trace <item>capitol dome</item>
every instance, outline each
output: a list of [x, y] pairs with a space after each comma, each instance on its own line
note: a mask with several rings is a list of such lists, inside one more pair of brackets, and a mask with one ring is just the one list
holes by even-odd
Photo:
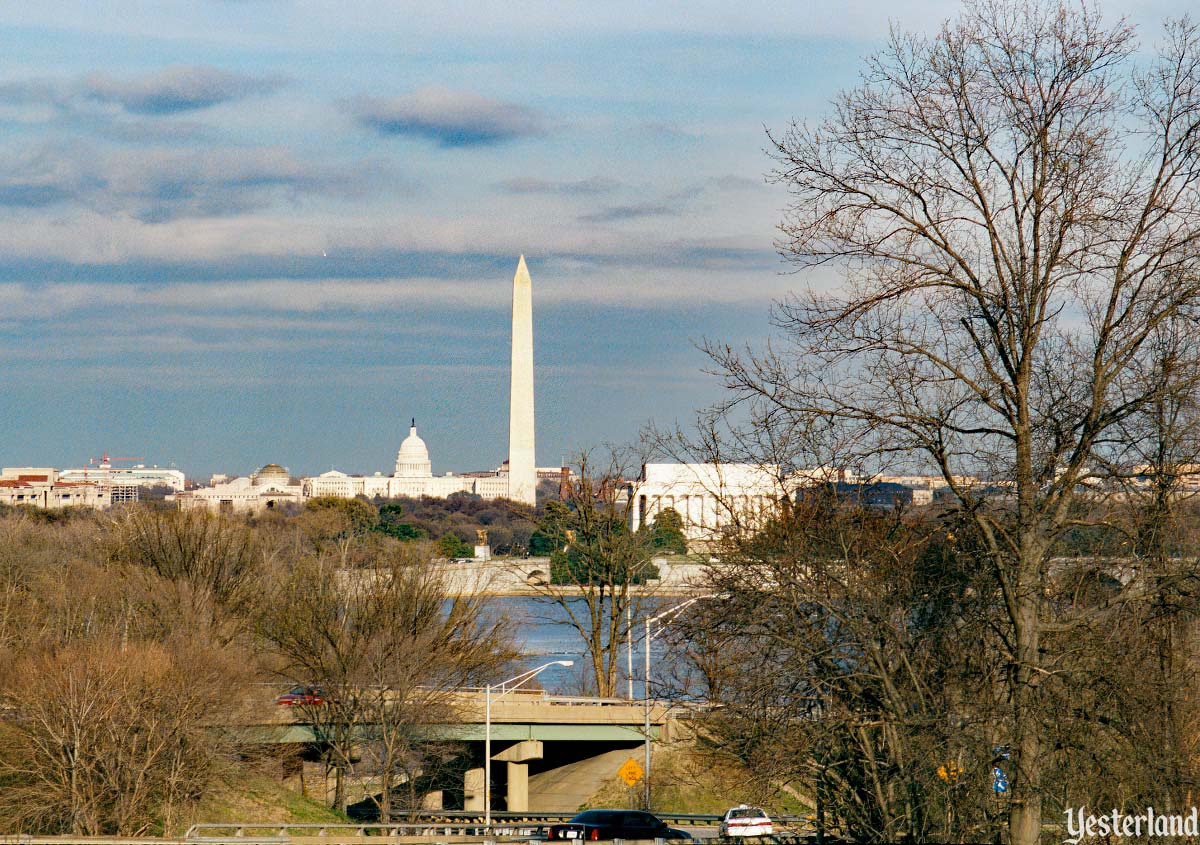
[[426, 444], [417, 434], [414, 417], [409, 434], [402, 443], [396, 461], [394, 477], [405, 478], [427, 478], [432, 477], [431, 462]]

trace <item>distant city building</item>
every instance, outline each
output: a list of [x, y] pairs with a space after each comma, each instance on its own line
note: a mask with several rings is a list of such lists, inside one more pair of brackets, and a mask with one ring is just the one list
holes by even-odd
[[653, 525], [662, 510], [673, 509], [682, 517], [684, 535], [690, 545], [700, 547], [719, 538], [722, 531], [732, 525], [756, 525], [765, 515], [775, 512], [781, 497], [789, 494], [788, 485], [780, 479], [777, 467], [747, 464], [677, 463], [643, 464], [641, 475], [631, 484], [630, 527], [636, 531], [642, 524]]
[[934, 494], [930, 488], [917, 487], [881, 480], [851, 482], [833, 482], [833, 489], [840, 501], [870, 508], [879, 508], [888, 509], [932, 504]]
[[63, 480], [60, 473], [54, 468], [23, 467], [19, 468], [3, 468], [0, 472], [0, 505], [26, 505], [49, 509], [56, 509], [75, 506], [94, 508], [108, 508], [112, 503], [107, 493], [98, 483]]
[[175, 494], [173, 498], [181, 509], [205, 508], [213, 512], [259, 512], [286, 504], [300, 504], [304, 501], [302, 484], [292, 484], [290, 475], [284, 467], [272, 463], [264, 466], [249, 477], [240, 477], [216, 483], [209, 487]]
[[301, 481], [305, 498], [315, 498], [329, 496], [352, 498], [358, 496], [391, 498], [428, 496], [442, 499], [456, 493], [470, 493], [487, 499], [509, 496], [509, 479], [507, 473], [500, 470], [489, 473], [433, 476], [432, 464], [426, 442], [418, 435], [414, 418], [407, 436], [401, 444], [396, 460], [394, 473], [389, 477], [378, 473], [372, 476], [352, 475], [334, 470]]
[[[899, 485], [912, 491], [910, 503], [915, 506], [931, 505], [936, 495], [949, 489], [951, 485], [943, 475], [894, 475], [880, 474], [869, 479], [874, 483]], [[982, 484], [979, 479], [971, 476], [951, 476], [954, 486], [965, 489], [978, 487]]]
[[1152, 465], [1138, 465], [1130, 469], [1129, 485], [1135, 488], [1150, 489], [1159, 479], [1160, 471], [1173, 491], [1180, 493], [1188, 493], [1200, 491], [1200, 464], [1182, 463], [1166, 466], [1161, 471]]
[[[635, 530], [644, 524], [653, 525], [659, 513], [668, 508], [677, 511], [682, 518], [684, 534], [691, 548], [703, 549], [721, 536], [721, 532], [732, 526], [752, 528], [777, 511], [783, 498], [796, 499], [805, 490], [828, 485], [847, 501], [855, 500], [869, 507], [922, 506], [932, 504], [935, 495], [951, 486], [944, 477], [931, 475], [892, 475], [862, 476], [847, 468], [821, 467], [793, 472], [785, 478], [775, 465], [705, 463], [644, 464], [640, 477], [630, 485], [630, 525]], [[963, 487], [978, 486], [980, 481], [970, 476], [954, 476], [954, 484]]]
[[60, 480], [71, 482], [96, 483], [108, 493], [107, 497], [111, 504], [138, 501], [141, 491], [157, 488], [167, 488], [176, 492], [184, 491], [186, 481], [184, 473], [177, 469], [143, 466], [115, 467], [107, 460], [102, 460], [98, 466], [63, 470], [60, 474]]

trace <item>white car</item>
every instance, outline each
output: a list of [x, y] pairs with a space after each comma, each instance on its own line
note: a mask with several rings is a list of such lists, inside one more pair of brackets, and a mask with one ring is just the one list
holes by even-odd
[[720, 826], [720, 835], [724, 837], [749, 837], [768, 836], [773, 834], [773, 823], [762, 808], [742, 804], [727, 811]]

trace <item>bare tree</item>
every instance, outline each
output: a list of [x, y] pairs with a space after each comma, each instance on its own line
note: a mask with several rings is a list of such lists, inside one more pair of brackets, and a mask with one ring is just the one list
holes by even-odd
[[254, 587], [255, 574], [262, 565], [254, 534], [243, 521], [201, 510], [164, 510], [145, 508], [130, 508], [120, 512], [111, 532], [110, 555], [116, 561], [142, 567], [167, 580], [188, 582], [209, 593], [220, 603], [234, 605], [242, 604]]
[[391, 800], [397, 772], [409, 769], [423, 728], [454, 717], [449, 695], [456, 687], [490, 678], [512, 658], [506, 621], [489, 618], [477, 597], [447, 597], [427, 544], [392, 543], [389, 557], [378, 559], [374, 567], [343, 570], [339, 552], [303, 558], [291, 566], [279, 567], [259, 613], [259, 633], [279, 659], [279, 671], [290, 680], [320, 687], [322, 701], [298, 708], [313, 728], [335, 777], [334, 807], [344, 812], [348, 798], [347, 782], [363, 747], [372, 744], [381, 779], [380, 810], [384, 818], [392, 814]]
[[589, 454], [583, 454], [578, 460], [578, 477], [565, 492], [564, 502], [549, 501], [538, 523], [536, 538], [549, 547], [551, 567], [550, 578], [532, 585], [540, 599], [557, 607], [568, 625], [579, 634], [589, 663], [587, 680], [594, 683], [596, 695], [613, 698], [618, 692], [622, 649], [631, 633], [631, 621], [640, 617], [645, 603], [653, 598], [656, 575], [652, 560], [657, 551], [651, 530], [630, 530], [628, 486], [623, 463], [614, 454], [606, 464], [598, 467]]
[[[716, 707], [701, 724], [709, 755], [733, 759], [754, 774], [758, 793], [768, 797], [798, 783], [819, 813], [822, 828], [857, 841], [883, 841], [976, 838], [995, 832], [986, 811], [991, 738], [988, 734], [998, 683], [979, 660], [990, 644], [987, 583], [971, 569], [968, 545], [940, 519], [845, 502], [830, 485], [813, 486], [758, 530], [728, 536], [719, 565], [711, 569], [708, 587], [717, 593], [703, 617], [675, 623], [697, 657]], [[954, 773], [941, 779], [936, 770], [949, 766]]]
[[226, 666], [206, 648], [168, 648], [148, 643], [123, 646], [111, 640], [74, 644], [56, 653], [27, 654], [17, 664], [2, 700], [12, 718], [1, 726], [5, 742], [0, 751], [0, 822], [9, 828], [81, 835], [121, 834], [126, 836], [173, 828], [183, 808], [197, 799], [222, 768], [227, 746], [212, 725], [227, 710], [232, 688]]
[[237, 690], [255, 662], [230, 634], [240, 628], [200, 585], [172, 572], [177, 581], [108, 554], [120, 545], [121, 526], [99, 513], [62, 518], [33, 514], [0, 514], [0, 681], [0, 816], [8, 826], [39, 832], [133, 833], [171, 829], [210, 783], [234, 769], [225, 735], [214, 733], [214, 725], [230, 725], [241, 702]]
[[[1129, 792], [1140, 791], [1166, 808], [1186, 807], [1199, 775], [1196, 764], [1196, 722], [1200, 713], [1194, 703], [1199, 685], [1196, 620], [1200, 610], [1200, 586], [1195, 577], [1200, 546], [1195, 527], [1200, 479], [1200, 359], [1195, 352], [1196, 332], [1190, 315], [1163, 322], [1150, 337], [1133, 366], [1135, 384], [1150, 392], [1150, 399], [1114, 428], [1103, 467], [1116, 483], [1108, 486], [1119, 500], [1108, 521], [1125, 531], [1121, 559], [1137, 561], [1140, 577], [1148, 583], [1146, 606], [1129, 610], [1125, 621], [1106, 613], [1084, 636], [1112, 641], [1114, 623], [1121, 624], [1122, 654], [1135, 660], [1140, 681], [1124, 693], [1137, 698], [1139, 745], [1156, 749], [1136, 765], [1126, 760], [1121, 768]], [[1104, 662], [1112, 664], [1112, 648], [1106, 648]]]
[[[1156, 61], [1134, 69], [1135, 34], [1124, 22], [1107, 26], [1095, 8], [1045, 1], [982, 0], [928, 38], [894, 33], [887, 47], [869, 60], [860, 86], [839, 95], [830, 117], [818, 126], [793, 125], [775, 144], [778, 179], [796, 198], [782, 226], [781, 249], [801, 268], [830, 267], [842, 272], [842, 287], [830, 295], [814, 291], [778, 304], [774, 317], [787, 342], [759, 354], [707, 346], [735, 397], [728, 403], [754, 402], [767, 418], [821, 418], [854, 433], [863, 461], [885, 455], [916, 456], [940, 475], [981, 536], [982, 553], [1002, 596], [1007, 628], [1001, 642], [1013, 762], [1009, 833], [1018, 845], [1037, 843], [1042, 821], [1045, 746], [1041, 686], [1058, 668], [1062, 641], [1051, 638], [1103, 612], [1095, 606], [1077, 616], [1047, 602], [1050, 561], [1057, 541], [1073, 524], [1072, 506], [1115, 427], [1154, 400], [1156, 385], [1140, 383], [1135, 362], [1161, 325], [1194, 311], [1200, 291], [1200, 47], [1193, 23], [1169, 23]], [[1002, 492], [989, 496], [963, 476], [986, 477]], [[1129, 589], [1144, 595], [1148, 582], [1137, 579]]]

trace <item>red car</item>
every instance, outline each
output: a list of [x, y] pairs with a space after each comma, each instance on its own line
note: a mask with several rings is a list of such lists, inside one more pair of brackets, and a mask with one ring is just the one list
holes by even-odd
[[298, 685], [278, 697], [275, 702], [277, 705], [292, 706], [317, 705], [324, 704], [327, 696], [323, 688], [318, 686]]

